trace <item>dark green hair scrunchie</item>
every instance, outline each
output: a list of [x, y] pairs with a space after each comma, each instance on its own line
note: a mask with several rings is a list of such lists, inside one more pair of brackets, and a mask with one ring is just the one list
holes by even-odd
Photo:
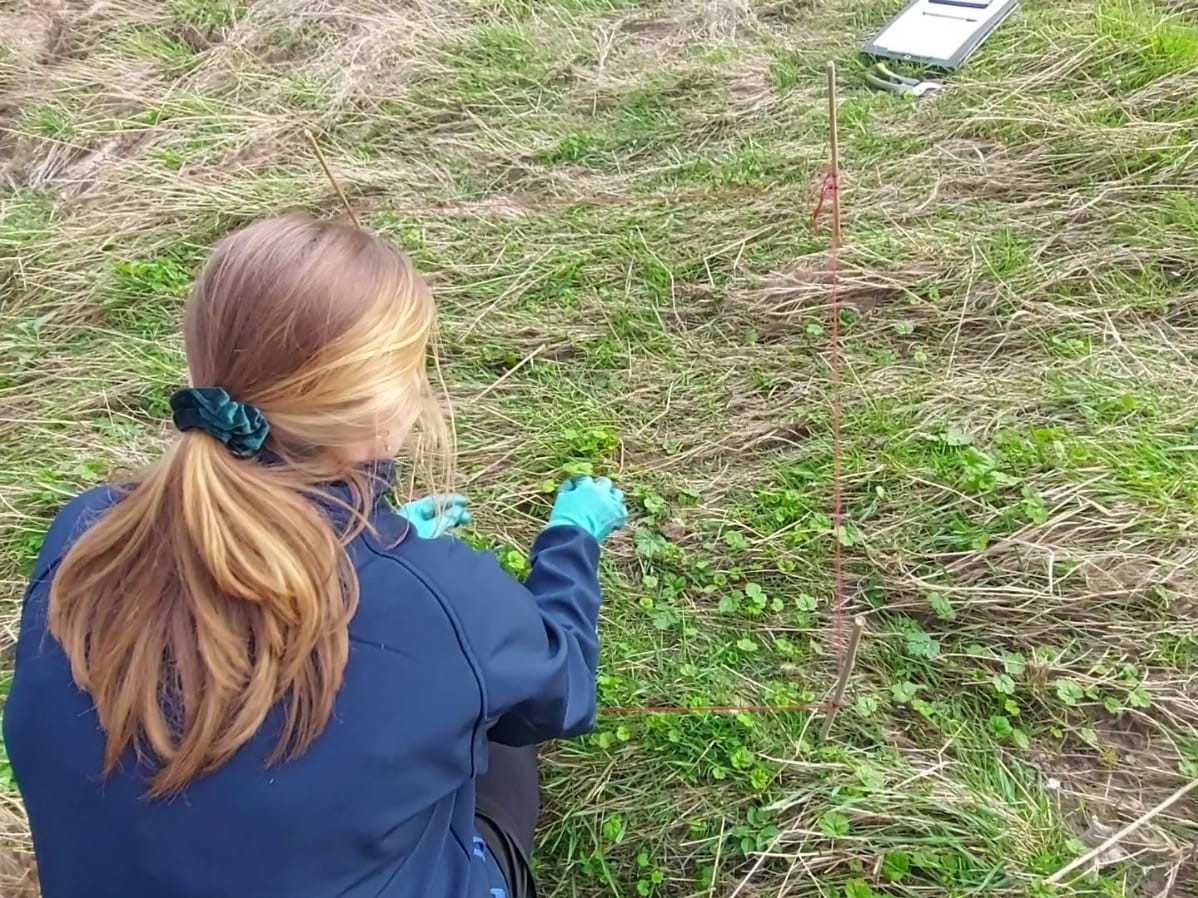
[[253, 405], [232, 399], [224, 389], [216, 387], [178, 389], [170, 398], [174, 424], [180, 431], [201, 430], [226, 446], [235, 457], [244, 459], [254, 457], [261, 449], [269, 432], [269, 425], [262, 413]]

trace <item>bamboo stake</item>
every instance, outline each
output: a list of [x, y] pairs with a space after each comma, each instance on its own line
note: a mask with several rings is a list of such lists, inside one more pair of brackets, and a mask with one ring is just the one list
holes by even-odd
[[829, 709], [824, 719], [819, 738], [820, 743], [826, 742], [838, 712], [842, 704], [850, 677], [854, 669], [861, 639], [866, 625], [864, 617], [858, 616], [854, 620], [846, 652]]
[[[838, 283], [838, 257], [841, 241], [841, 216], [839, 190], [840, 165], [839, 160], [837, 79], [835, 60], [829, 60], [827, 67], [827, 83], [830, 165], [824, 189], [831, 189], [832, 227], [829, 257], [832, 280], [831, 336], [832, 342], [833, 455], [834, 459], [833, 486], [833, 514], [832, 531], [834, 543], [835, 615], [839, 631], [844, 612], [844, 597], [841, 532], [841, 468], [839, 330]], [[855, 666], [858, 649], [865, 626], [863, 617], [856, 617], [846, 648], [839, 643], [842, 635], [838, 632], [838, 677], [832, 701], [821, 728], [819, 742], [826, 741], [842, 704], [849, 680]]]
[[[830, 170], [833, 188], [838, 191], [840, 175], [838, 131], [838, 113], [837, 72], [835, 62], [830, 60], [827, 66], [827, 88], [829, 112], [829, 128]], [[832, 245], [835, 250], [839, 249], [841, 240], [841, 219], [839, 202], [834, 198], [832, 205]]]
[[305, 130], [304, 134], [309, 143], [318, 162], [324, 173], [340, 200], [350, 220], [354, 226], [360, 228], [361, 226], [341, 186], [333, 174], [319, 145], [313, 133], [309, 130]]

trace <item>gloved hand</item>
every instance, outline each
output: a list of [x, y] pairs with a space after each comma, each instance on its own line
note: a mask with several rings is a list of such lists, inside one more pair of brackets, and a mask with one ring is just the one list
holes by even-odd
[[611, 480], [606, 478], [575, 477], [566, 481], [560, 487], [546, 527], [573, 525], [585, 530], [601, 542], [615, 530], [625, 526], [628, 519], [623, 493], [615, 488]]
[[466, 496], [459, 494], [436, 494], [406, 503], [397, 509], [396, 513], [410, 522], [418, 537], [426, 539], [430, 539], [443, 535], [451, 528], [469, 523], [472, 518], [466, 508], [469, 501]]

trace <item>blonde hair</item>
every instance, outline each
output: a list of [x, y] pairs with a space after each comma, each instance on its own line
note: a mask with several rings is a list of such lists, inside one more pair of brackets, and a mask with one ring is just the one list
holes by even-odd
[[[428, 287], [403, 254], [373, 234], [346, 225], [290, 216], [252, 224], [218, 243], [191, 294], [182, 329], [192, 384], [223, 387], [234, 399], [257, 406], [271, 426], [265, 449], [279, 458], [277, 463], [238, 459], [212, 437], [198, 431], [183, 432], [165, 454], [68, 552], [51, 585], [49, 626], [70, 660], [74, 680], [91, 695], [106, 738], [104, 773], [112, 773], [129, 747], [155, 763], [147, 794], [164, 797], [222, 765], [261, 728], [271, 708], [281, 701], [286, 714], [271, 763], [302, 754], [327, 725], [348, 658], [348, 624], [358, 602], [358, 582], [344, 546], [364, 528], [374, 493], [369, 472], [351, 452], [378, 439], [381, 432], [410, 434], [408, 449], [427, 463], [438, 456], [447, 472], [451, 453], [448, 430], [428, 379], [426, 361], [436, 313]], [[313, 496], [330, 481], [350, 484], [349, 525], [337, 526]]]

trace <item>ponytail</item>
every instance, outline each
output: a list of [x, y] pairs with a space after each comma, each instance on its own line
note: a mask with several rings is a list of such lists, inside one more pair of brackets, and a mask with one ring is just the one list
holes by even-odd
[[[277, 740], [271, 763], [300, 755], [319, 736], [330, 718], [348, 659], [348, 626], [358, 601], [358, 582], [345, 547], [364, 529], [375, 494], [359, 459], [401, 449], [416, 470], [439, 454], [448, 470], [452, 453], [445, 421], [433, 400], [426, 372], [428, 340], [436, 318], [431, 292], [405, 255], [378, 237], [356, 227], [291, 215], [256, 223], [221, 239], [194, 285], [182, 326], [191, 386], [171, 398], [175, 424], [183, 433], [160, 461], [70, 548], [51, 584], [49, 627], [66, 652], [76, 684], [91, 695], [105, 738], [104, 773], [113, 773], [130, 750], [149, 768], [148, 795], [166, 797], [220, 766], [268, 724]], [[312, 501], [324, 483], [347, 482], [351, 501]], [[279, 462], [265, 465], [254, 457], [267, 444]]]
[[76, 684], [91, 695], [106, 740], [104, 773], [114, 772], [129, 748], [154, 765], [147, 789], [150, 797], [166, 797], [224, 763], [260, 729], [272, 707], [282, 700], [284, 715], [272, 762], [301, 754], [327, 725], [348, 657], [348, 623], [357, 604], [357, 581], [342, 541], [328, 517], [307, 495], [303, 478], [288, 468], [238, 458], [205, 433], [186, 432], [147, 475], [81, 537], [64, 558], [51, 586], [49, 628], [66, 652]]

